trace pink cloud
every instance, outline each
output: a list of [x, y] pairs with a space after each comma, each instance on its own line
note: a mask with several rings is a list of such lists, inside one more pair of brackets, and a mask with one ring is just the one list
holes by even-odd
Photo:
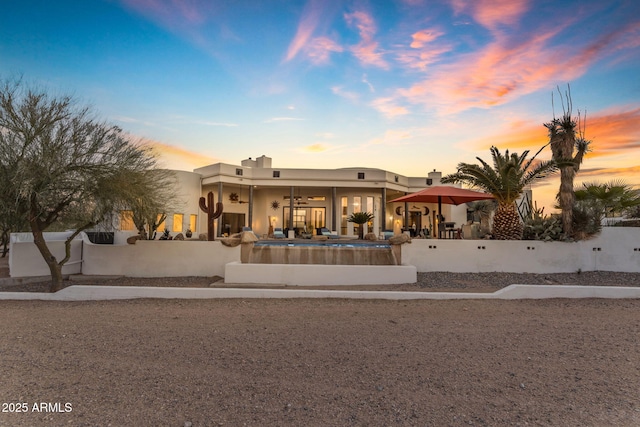
[[[441, 33], [438, 29], [427, 28], [413, 34], [409, 47], [396, 53], [396, 61], [406, 67], [426, 72], [422, 78], [409, 87], [397, 89], [394, 95], [396, 103], [421, 104], [442, 114], [453, 114], [473, 108], [487, 108], [504, 104], [524, 95], [577, 79], [586, 73], [590, 66], [599, 61], [626, 61], [640, 45], [640, 23], [636, 22], [611, 29], [608, 33], [594, 32], [592, 37], [574, 38], [572, 30], [577, 23], [575, 17], [562, 20], [545, 22], [542, 27], [531, 28], [510, 34], [499, 30], [500, 25], [515, 25], [528, 8], [527, 1], [508, 2], [483, 0], [475, 1], [451, 0], [455, 13], [468, 13], [492, 31], [494, 41], [468, 54], [444, 57], [454, 48], [440, 43]], [[445, 59], [451, 62], [437, 64]]]
[[500, 25], [513, 26], [527, 10], [530, 2], [527, 0], [476, 0], [472, 1], [462, 0], [451, 0], [451, 4], [456, 14], [468, 14], [477, 22], [489, 29], [494, 30]]
[[398, 116], [405, 115], [409, 113], [408, 109], [404, 107], [399, 105], [391, 98], [379, 98], [370, 103], [374, 108], [386, 116], [392, 118]]
[[181, 170], [186, 170], [190, 171], [196, 168], [220, 162], [220, 159], [191, 151], [183, 148], [151, 140], [148, 140], [143, 143], [152, 149], [153, 152], [157, 154], [162, 166], [172, 169]]
[[341, 86], [335, 86], [331, 88], [332, 92], [333, 93], [338, 96], [342, 97], [351, 101], [351, 102], [355, 102], [359, 100], [359, 96], [360, 95], [355, 92], [344, 90], [345, 89]]
[[418, 49], [424, 47], [425, 45], [434, 41], [444, 34], [440, 31], [429, 29], [430, 30], [424, 29], [426, 30], [421, 30], [413, 34], [412, 37], [413, 41], [410, 45], [411, 48]]
[[430, 65], [434, 63], [445, 53], [451, 51], [451, 47], [447, 44], [437, 44], [438, 39], [445, 34], [441, 31], [436, 29], [424, 29], [417, 32], [412, 35], [412, 41], [409, 45], [411, 49], [401, 50], [396, 55], [396, 61], [409, 67], [421, 70], [425, 70]]
[[[637, 125], [640, 121], [640, 108], [627, 110], [612, 110], [604, 111], [592, 116], [587, 115], [586, 119], [583, 123], [585, 127], [585, 138], [591, 141], [591, 151], [587, 158], [593, 158], [619, 155], [630, 152], [640, 150], [640, 129]], [[490, 146], [494, 145], [501, 148], [508, 148], [512, 150], [524, 149], [537, 150], [548, 142], [548, 132], [542, 123], [536, 123], [521, 121], [514, 121], [497, 133], [475, 141], [471, 143], [472, 147], [482, 150], [488, 150]], [[552, 112], [548, 120], [552, 118]]]
[[200, 25], [207, 21], [213, 11], [209, 2], [193, 0], [194, 1], [167, 0], [120, 0], [123, 5], [141, 15], [148, 17], [153, 21], [163, 26], [173, 30], [181, 28], [185, 28], [190, 25]]
[[640, 121], [640, 108], [635, 109], [626, 111], [611, 111], [591, 117], [586, 116], [586, 138], [592, 140], [593, 156], [619, 154], [633, 150], [640, 150], [640, 127], [637, 126]]
[[317, 153], [326, 151], [330, 149], [330, 148], [331, 147], [326, 144], [320, 143], [316, 143], [305, 147], [303, 147], [303, 151], [314, 153]]
[[406, 141], [409, 140], [414, 136], [408, 131], [404, 130], [387, 130], [383, 136], [370, 140], [366, 145], [379, 145], [396, 146], [405, 145], [409, 142]]
[[373, 19], [370, 14], [362, 11], [356, 11], [356, 12], [345, 14], [344, 17], [347, 24], [353, 26], [357, 29], [361, 39], [360, 43], [351, 47], [351, 51], [363, 65], [367, 65], [374, 66], [385, 69], [389, 67], [388, 63], [383, 59], [383, 52], [379, 52], [379, 44], [374, 39], [377, 30]]
[[343, 52], [344, 49], [335, 41], [327, 37], [316, 37], [305, 47], [305, 53], [312, 63], [319, 65], [329, 63], [331, 53], [336, 53]]
[[[605, 34], [585, 45], [556, 45], [555, 40], [564, 28], [558, 26], [548, 31], [536, 30], [528, 40], [516, 41], [501, 35], [496, 35], [496, 40], [477, 52], [463, 55], [455, 62], [441, 66], [425, 79], [408, 88], [398, 90], [397, 95], [417, 104], [438, 108], [445, 113], [455, 113], [471, 108], [484, 108], [503, 104], [515, 98], [543, 88], [552, 87], [558, 82], [566, 82], [574, 80], [583, 75], [591, 64], [604, 58], [620, 47], [620, 41], [629, 42], [639, 29], [637, 25], [630, 25]], [[415, 57], [404, 57], [408, 65], [423, 66]]]
[[305, 48], [311, 39], [319, 23], [322, 12], [322, 3], [317, 0], [311, 0], [306, 5], [303, 12], [302, 17], [298, 25], [297, 31], [293, 39], [290, 43], [284, 61], [287, 62], [291, 60], [297, 56], [299, 52]]

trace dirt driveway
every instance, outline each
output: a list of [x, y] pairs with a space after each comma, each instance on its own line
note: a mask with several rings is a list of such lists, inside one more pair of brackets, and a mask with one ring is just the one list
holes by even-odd
[[268, 425], [367, 426], [390, 425], [443, 426], [481, 425], [494, 426], [541, 425], [568, 426], [639, 426], [640, 418], [640, 300], [587, 300], [497, 301], [473, 300], [451, 301], [256, 300], [147, 300], [95, 302], [0, 301], [0, 376], [0, 394], [3, 405], [26, 403], [27, 413], [0, 412], [1, 426], [75, 425], [263, 426]]

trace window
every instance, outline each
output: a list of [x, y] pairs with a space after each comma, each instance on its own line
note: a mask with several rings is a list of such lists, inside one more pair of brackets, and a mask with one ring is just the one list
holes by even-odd
[[289, 221], [289, 216], [290, 208], [285, 206], [284, 211], [284, 224], [285, 228], [295, 228], [300, 230], [298, 231], [305, 231], [307, 226], [307, 208], [294, 208], [293, 215], [293, 227], [290, 226]]
[[279, 178], [280, 176], [280, 171], [273, 171], [273, 178]]
[[347, 225], [348, 227], [347, 220], [348, 204], [348, 199], [346, 196], [342, 196], [344, 197], [341, 197], [341, 212], [342, 210], [340, 225], [340, 234], [345, 235], [347, 234]]
[[395, 183], [398, 183], [399, 182], [399, 178], [398, 175], [395, 175], [394, 179]]
[[358, 179], [364, 180], [365, 178], [365, 173], [363, 172], [358, 172]]
[[135, 230], [135, 225], [133, 221], [133, 212], [129, 210], [125, 210], [120, 212], [120, 230], [123, 231], [128, 231]]
[[178, 232], [179, 233], [183, 231], [183, 219], [184, 215], [182, 214], [174, 214], [173, 217], [173, 227], [172, 231], [174, 232]]
[[243, 174], [243, 170], [240, 168], [236, 168], [236, 175], [238, 176], [242, 176]]
[[223, 223], [222, 231], [223, 235], [230, 236], [231, 234], [240, 233], [245, 225], [245, 214], [235, 213], [222, 213], [222, 225]]
[[360, 196], [354, 196], [353, 201], [353, 212], [356, 213], [362, 212], [362, 197]]
[[157, 230], [161, 232], [162, 232], [165, 230], [166, 226], [165, 222], [166, 216], [165, 214], [158, 214], [156, 221], [157, 221], [158, 225]]
[[196, 214], [192, 214], [190, 215], [189, 224], [189, 228], [192, 232], [196, 232], [197, 224], [197, 216]]

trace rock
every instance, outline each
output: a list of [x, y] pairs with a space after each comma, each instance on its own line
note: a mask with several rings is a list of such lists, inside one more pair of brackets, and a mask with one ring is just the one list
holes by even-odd
[[406, 243], [411, 243], [411, 237], [406, 234], [401, 234], [399, 235], [395, 235], [389, 238], [388, 242], [392, 245], [400, 245]]
[[141, 240], [141, 236], [139, 235], [135, 235], [127, 238], [127, 240], [126, 240], [128, 244], [134, 244], [137, 242], [135, 241]]
[[251, 243], [255, 242], [259, 240], [255, 233], [251, 231], [243, 231], [240, 235], [240, 243]]
[[198, 240], [203, 241], [208, 241], [208, 237], [207, 234], [203, 233], [200, 233], [198, 237]]
[[173, 240], [177, 240], [184, 241], [185, 239], [183, 234], [182, 233], [178, 233], [173, 239]]
[[364, 240], [368, 240], [373, 241], [378, 240], [378, 238], [375, 233], [368, 233], [364, 236]]
[[234, 234], [227, 238], [225, 238], [219, 239], [221, 243], [225, 246], [230, 247], [234, 247], [238, 246], [241, 242], [241, 238], [240, 234]]

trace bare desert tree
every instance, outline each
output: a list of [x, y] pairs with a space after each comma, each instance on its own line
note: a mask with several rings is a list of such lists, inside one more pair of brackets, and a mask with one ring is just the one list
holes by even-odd
[[[97, 120], [88, 107], [83, 107], [71, 96], [52, 96], [45, 90], [28, 87], [22, 80], [8, 80], [0, 83], [0, 154], [3, 203], [11, 207], [18, 216], [25, 219], [34, 238], [34, 242], [50, 269], [52, 293], [59, 290], [62, 284], [62, 266], [69, 260], [71, 241], [82, 231], [104, 222], [116, 212], [127, 209], [137, 200], [154, 197], [154, 184], [148, 178], [157, 167], [157, 163], [149, 148], [136, 142], [119, 128]], [[45, 242], [43, 232], [61, 222], [74, 231], [65, 242], [65, 255], [61, 260], [55, 257]]]
[[181, 203], [176, 200], [176, 195], [177, 179], [172, 171], [165, 169], [154, 169], [146, 172], [139, 177], [139, 181], [136, 186], [139, 189], [148, 188], [148, 194], [144, 197], [137, 197], [132, 200], [129, 207], [132, 214], [132, 220], [142, 238], [152, 239], [157, 229], [166, 219], [168, 211], [175, 211], [181, 207]]

